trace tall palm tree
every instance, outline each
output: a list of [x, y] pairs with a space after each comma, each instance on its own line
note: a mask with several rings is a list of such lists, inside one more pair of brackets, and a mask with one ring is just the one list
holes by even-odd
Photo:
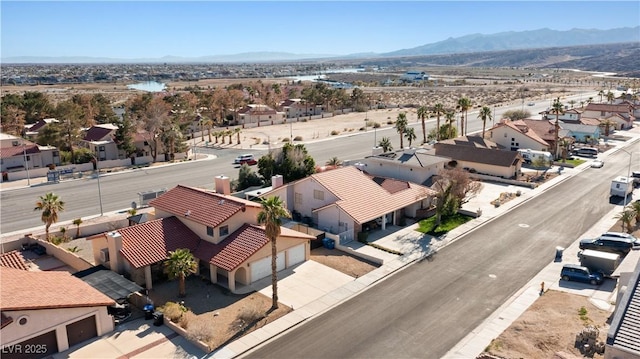
[[402, 112], [400, 112], [397, 117], [397, 120], [395, 126], [397, 132], [400, 136], [400, 149], [404, 148], [403, 143], [403, 137], [408, 124], [406, 113]]
[[458, 100], [458, 107], [460, 108], [461, 114], [461, 133], [460, 131], [461, 136], [465, 136], [466, 134], [467, 128], [467, 115], [468, 109], [470, 109], [472, 105], [471, 101], [469, 98], [463, 97]]
[[426, 106], [422, 106], [418, 108], [417, 113], [418, 117], [422, 120], [421, 121], [423, 136], [423, 143], [426, 143], [427, 141], [426, 129], [425, 120], [428, 116], [429, 115], [429, 111], [427, 107]]
[[564, 105], [561, 103], [559, 98], [554, 100], [554, 101], [550, 112], [556, 115], [556, 120], [554, 126], [554, 160], [558, 158], [559, 142], [559, 115], [564, 113]]
[[407, 139], [409, 143], [409, 147], [411, 147], [413, 141], [417, 138], [414, 128], [408, 127], [407, 129], [406, 127], [404, 134]]
[[33, 211], [41, 211], [41, 219], [45, 226], [46, 240], [49, 241], [49, 229], [52, 224], [58, 221], [58, 213], [64, 211], [64, 207], [65, 203], [55, 194], [50, 192], [43, 195], [45, 196], [40, 196]]
[[448, 126], [447, 133], [447, 139], [455, 137], [455, 133], [456, 129], [454, 125], [455, 119], [455, 112], [453, 111], [447, 111], [445, 114], [445, 118], [447, 122]]
[[483, 106], [479, 113], [478, 118], [482, 120], [483, 125], [482, 132], [482, 138], [486, 137], [485, 136], [485, 132], [486, 124], [487, 120], [492, 120], [492, 113], [491, 108], [487, 106]]
[[393, 147], [389, 138], [390, 137], [384, 137], [379, 141], [378, 146], [381, 147], [382, 147], [384, 153], [388, 152], [394, 149], [393, 148]]
[[257, 219], [260, 224], [264, 223], [265, 227], [266, 237], [270, 240], [272, 252], [271, 256], [272, 280], [272, 310], [278, 309], [277, 280], [277, 238], [281, 232], [281, 218], [291, 218], [291, 215], [280, 198], [275, 196], [272, 197], [265, 198], [261, 199], [262, 211], [258, 213]]
[[208, 118], [205, 118], [203, 122], [203, 125], [207, 128], [208, 142], [211, 143], [212, 143], [212, 139], [211, 130], [214, 123], [214, 121]]
[[239, 145], [241, 143], [240, 138], [240, 134], [242, 131], [243, 130], [239, 127], [235, 127], [237, 128], [234, 128], [233, 133], [236, 134], [237, 144]]
[[640, 201], [633, 201], [629, 206], [634, 213], [636, 225], [640, 225]]
[[436, 140], [440, 141], [440, 116], [445, 113], [445, 109], [443, 104], [441, 103], [437, 103], [434, 105], [433, 112], [436, 114], [437, 118], [437, 124], [436, 129], [437, 127], [436, 136]]
[[601, 90], [596, 94], [600, 96], [600, 104], [602, 101], [603, 97], [605, 94], [604, 90]]
[[608, 91], [606, 95], [607, 101], [610, 103], [612, 103], [615, 98], [615, 96], [613, 92], [609, 91]]
[[604, 132], [605, 137], [610, 135], [610, 128], [615, 128], [616, 123], [613, 121], [609, 119], [605, 119], [600, 122], [600, 127], [604, 128], [605, 134]]
[[179, 282], [179, 290], [178, 296], [183, 298], [186, 294], [186, 290], [185, 279], [191, 274], [197, 273], [197, 262], [192, 253], [187, 248], [183, 248], [170, 251], [168, 256], [164, 263], [164, 270], [168, 275], [170, 279], [178, 278]]
[[574, 143], [574, 139], [571, 137], [564, 137], [560, 140], [559, 144], [562, 149], [562, 162], [564, 163], [566, 162], [566, 158], [568, 154], [572, 144]]

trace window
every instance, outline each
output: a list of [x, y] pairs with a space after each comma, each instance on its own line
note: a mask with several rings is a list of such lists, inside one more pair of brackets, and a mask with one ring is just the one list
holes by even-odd
[[314, 190], [314, 199], [320, 200], [324, 200], [324, 192], [319, 190]]
[[507, 138], [507, 133], [504, 133], [504, 137]]
[[294, 195], [294, 203], [297, 204], [302, 204], [302, 199], [303, 201], [302, 194], [303, 193], [297, 193], [297, 191]]
[[99, 150], [101, 151], [105, 151], [105, 146], [99, 146]]
[[32, 160], [31, 159], [30, 157], [32, 156], [26, 156], [26, 160], [27, 162]]
[[207, 235], [211, 237], [215, 236], [214, 235], [214, 232], [213, 227], [207, 226]]
[[221, 226], [219, 229], [219, 235], [220, 237], [225, 236], [229, 234], [229, 230], [228, 226]]

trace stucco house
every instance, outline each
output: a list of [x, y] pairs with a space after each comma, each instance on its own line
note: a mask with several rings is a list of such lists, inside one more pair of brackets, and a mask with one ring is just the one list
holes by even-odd
[[[148, 222], [124, 228], [92, 238], [95, 259], [117, 273], [129, 273], [133, 281], [149, 289], [153, 288], [153, 281], [163, 277], [162, 264], [169, 252], [181, 248], [188, 248], [199, 261], [199, 273], [210, 278], [211, 282], [224, 284], [234, 293], [238, 285], [248, 285], [271, 274], [271, 247], [264, 228], [257, 224], [257, 217], [262, 208], [260, 204], [228, 195], [230, 186], [228, 177], [218, 176], [216, 180], [216, 192], [208, 191], [179, 185], [149, 203], [154, 208], [156, 219]], [[278, 252], [277, 261], [278, 271], [308, 260], [310, 253], [310, 241], [314, 237], [283, 227], [277, 240]]]
[[618, 299], [606, 340], [604, 358], [607, 359], [640, 359], [640, 262], [636, 257], [635, 268], [627, 275], [620, 275]]
[[467, 169], [471, 172], [505, 178], [515, 178], [520, 172], [523, 160], [520, 154], [516, 151], [509, 151], [501, 150], [498, 145], [488, 140], [480, 138], [479, 136], [465, 136], [457, 138], [441, 141], [433, 145], [436, 156], [447, 157], [456, 163], [455, 167], [460, 168]]
[[21, 171], [28, 169], [42, 168], [51, 164], [56, 165], [60, 165], [60, 155], [57, 148], [50, 146], [41, 146], [25, 139], [4, 133], [0, 133], [0, 166], [2, 172]]
[[36, 139], [40, 131], [49, 125], [54, 124], [58, 124], [59, 120], [52, 118], [45, 118], [47, 119], [42, 119], [32, 124], [28, 124], [24, 126], [24, 133], [25, 137], [32, 140]]
[[605, 103], [590, 103], [585, 108], [583, 114], [586, 117], [594, 117], [602, 120], [610, 118], [620, 125], [615, 129], [628, 129], [632, 127], [635, 120], [634, 111], [634, 106], [630, 103], [609, 104]]
[[243, 125], [255, 125], [260, 126], [260, 123], [263, 122], [270, 125], [272, 121], [282, 121], [286, 116], [284, 112], [279, 112], [272, 108], [266, 105], [258, 104], [250, 104], [237, 111], [237, 118], [238, 124]]
[[96, 125], [86, 130], [83, 138], [80, 142], [80, 146], [88, 149], [97, 156], [99, 161], [115, 160], [120, 158], [116, 142], [114, 142], [115, 134], [118, 129], [118, 127], [112, 124], [102, 124], [100, 125]]
[[577, 142], [588, 143], [598, 140], [601, 136], [601, 127], [598, 125], [588, 125], [580, 123], [570, 123], [560, 122], [560, 126], [562, 130], [568, 131], [568, 133], [563, 133], [562, 136], [568, 136], [574, 138]]
[[[504, 118], [502, 121], [496, 124], [491, 128], [486, 131], [488, 139], [489, 139], [502, 147], [514, 151], [521, 149], [529, 149], [539, 151], [550, 151], [551, 146], [549, 142], [539, 134], [528, 123], [523, 120], [512, 121]], [[546, 128], [545, 133], [549, 127], [549, 121], [540, 121], [542, 125]]]
[[402, 216], [415, 217], [418, 210], [429, 208], [436, 193], [427, 187], [410, 182], [370, 175], [353, 166], [348, 166], [315, 174], [273, 189], [260, 197], [278, 196], [286, 203], [289, 210], [295, 217], [306, 218], [315, 227], [321, 230], [341, 235], [341, 240], [350, 241], [362, 230], [365, 223], [378, 220], [384, 230], [387, 223], [398, 224]]
[[[31, 271], [9, 264], [15, 261], [3, 260], [3, 264], [0, 268], [2, 283], [0, 287], [0, 309], [2, 321], [0, 332], [3, 358], [40, 358], [49, 356], [89, 339], [111, 332], [114, 328], [114, 321], [107, 311], [107, 307], [114, 304], [113, 300], [81, 280], [64, 271]], [[25, 356], [26, 347], [36, 351], [35, 355]]]
[[450, 160], [449, 158], [441, 157], [430, 154], [424, 149], [406, 149], [383, 153], [380, 148], [375, 148], [373, 155], [366, 157], [355, 164], [355, 166], [371, 175], [392, 178], [420, 184], [427, 182], [433, 175], [437, 175], [445, 166]]
[[323, 113], [323, 107], [320, 105], [311, 104], [301, 99], [288, 99], [283, 101], [280, 105], [280, 109], [285, 113], [286, 118], [296, 118], [320, 115]]

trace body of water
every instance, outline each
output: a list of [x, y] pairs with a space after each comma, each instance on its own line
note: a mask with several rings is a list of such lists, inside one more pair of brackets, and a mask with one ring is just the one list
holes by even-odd
[[130, 85], [127, 85], [127, 88], [132, 89], [150, 92], [161, 92], [166, 89], [166, 85], [163, 83], [158, 82], [154, 81], [146, 81], [148, 82], [143, 82]]

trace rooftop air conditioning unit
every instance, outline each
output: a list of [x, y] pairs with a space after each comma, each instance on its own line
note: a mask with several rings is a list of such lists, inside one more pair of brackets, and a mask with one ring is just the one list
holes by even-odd
[[109, 252], [108, 248], [105, 248], [100, 251], [100, 259], [103, 264], [109, 262]]

